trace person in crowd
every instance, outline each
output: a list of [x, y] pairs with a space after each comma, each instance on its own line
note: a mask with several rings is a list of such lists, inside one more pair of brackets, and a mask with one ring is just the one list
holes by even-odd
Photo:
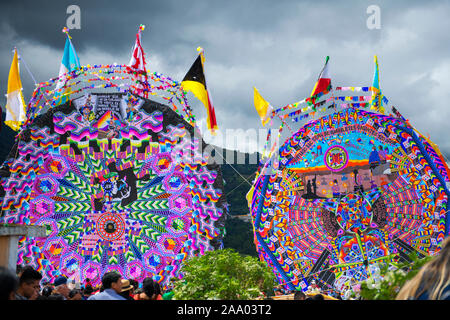
[[311, 297], [311, 300], [320, 300], [318, 301], [322, 300], [325, 300], [323, 295], [319, 293], [320, 294], [316, 294]]
[[386, 156], [387, 156], [386, 152], [381, 145], [379, 147], [378, 154], [380, 161], [380, 163], [386, 163]]
[[274, 295], [277, 296], [281, 296], [283, 295], [283, 291], [279, 288], [276, 288], [274, 291]]
[[119, 294], [127, 300], [134, 300], [133, 296], [132, 298], [132, 293], [134, 288], [130, 283], [130, 281], [126, 279], [123, 279], [121, 280], [122, 284], [121, 291]]
[[342, 300], [346, 300], [346, 299], [345, 295], [349, 288], [349, 286], [348, 285], [344, 285], [344, 286], [340, 292], [341, 301]]
[[67, 284], [67, 278], [64, 276], [60, 276], [55, 279], [54, 284], [55, 290], [54, 288], [53, 294], [61, 294], [64, 298], [64, 300], [68, 300], [69, 298], [69, 294], [70, 290]]
[[161, 288], [159, 283], [156, 281], [154, 281], [154, 294], [152, 298], [152, 300], [162, 300]]
[[136, 294], [134, 298], [136, 300], [151, 300], [155, 293], [155, 288], [153, 279], [150, 277], [148, 277], [143, 280], [143, 292], [139, 294]]
[[52, 293], [54, 289], [53, 288], [49, 286], [46, 286], [42, 289], [41, 296], [45, 297], [49, 297]]
[[39, 272], [35, 270], [30, 266], [27, 266], [22, 269], [20, 278], [19, 279], [19, 286], [16, 293], [16, 300], [32, 300], [36, 299], [39, 295], [40, 289], [40, 282], [43, 276]]
[[63, 295], [58, 293], [53, 293], [55, 294], [51, 294], [49, 297], [48, 296], [46, 300], [57, 301], [61, 301], [66, 300], [64, 296]]
[[73, 289], [69, 292], [68, 296], [68, 300], [83, 300], [81, 290], [77, 289]]
[[321, 291], [320, 287], [317, 286], [319, 285], [317, 285], [315, 280], [313, 280], [312, 279], [310, 287], [309, 285], [308, 288], [308, 293], [317, 294], [321, 292]]
[[294, 300], [306, 300], [306, 296], [304, 292], [300, 290], [298, 292], [297, 290], [294, 294]]
[[281, 294], [281, 295], [285, 295], [289, 293], [287, 290], [285, 290], [284, 286], [280, 284], [281, 285], [279, 285], [275, 288], [274, 293], [278, 290]]
[[104, 274], [102, 278], [102, 284], [104, 291], [91, 296], [88, 300], [127, 300], [121, 296], [120, 293], [122, 289], [122, 281], [121, 283], [122, 278], [120, 274], [116, 272], [112, 271]]
[[396, 300], [450, 300], [450, 237], [447, 237], [443, 242], [439, 253], [430, 261], [425, 264], [416, 275], [403, 286], [397, 295]]
[[138, 281], [137, 281], [134, 279], [129, 279], [130, 283], [133, 287], [132, 292], [131, 291], [132, 295], [134, 295], [136, 290], [139, 288], [139, 284]]
[[351, 299], [353, 292], [352, 287], [349, 285], [345, 285], [345, 286], [341, 294], [342, 301], [343, 300], [351, 300]]
[[93, 294], [94, 290], [92, 286], [93, 285], [86, 285], [84, 289], [83, 290], [83, 298], [84, 300], [88, 300], [89, 297]]
[[21, 264], [17, 264], [16, 267], [16, 273], [17, 277], [21, 278], [20, 277], [23, 269], [23, 266]]
[[14, 272], [12, 272], [6, 268], [2, 267], [0, 267], [0, 300], [15, 300], [16, 289], [17, 291], [19, 284], [19, 282], [17, 276], [12, 273]]
[[54, 285], [49, 281], [42, 281], [41, 284], [41, 296], [45, 288], [46, 290], [46, 292], [52, 292], [54, 289]]
[[136, 297], [144, 292], [142, 287], [140, 287], [134, 291], [134, 295], [133, 296], [136, 301]]
[[86, 286], [91, 286], [93, 288], [92, 282], [91, 282], [90, 278], [86, 278], [84, 281], [84, 288], [88, 287]]

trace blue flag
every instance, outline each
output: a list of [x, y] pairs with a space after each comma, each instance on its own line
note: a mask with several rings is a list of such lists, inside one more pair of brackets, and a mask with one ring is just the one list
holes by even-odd
[[59, 75], [60, 79], [57, 84], [55, 90], [57, 90], [54, 95], [54, 100], [57, 100], [55, 105], [59, 105], [67, 102], [71, 92], [70, 87], [63, 90], [59, 90], [64, 87], [66, 83], [66, 79], [63, 75], [74, 70], [81, 67], [80, 63], [79, 58], [71, 41], [68, 35], [65, 44], [64, 52], [60, 68]]

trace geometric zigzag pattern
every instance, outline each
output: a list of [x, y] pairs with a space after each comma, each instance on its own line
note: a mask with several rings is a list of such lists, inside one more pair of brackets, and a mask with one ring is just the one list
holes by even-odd
[[[320, 286], [341, 289], [345, 285], [366, 279], [381, 262], [395, 266], [398, 259], [406, 259], [411, 250], [423, 255], [434, 255], [439, 252], [442, 241], [448, 234], [448, 190], [445, 184], [448, 180], [447, 172], [439, 156], [439, 151], [432, 148], [430, 143], [399, 118], [376, 114], [353, 108], [349, 108], [305, 124], [280, 147], [276, 160], [268, 160], [263, 176], [261, 167], [255, 183], [252, 202], [250, 207], [254, 224], [255, 242], [260, 259], [266, 261], [282, 284], [289, 289], [306, 289], [312, 279], [316, 280]], [[339, 153], [331, 160], [347, 159], [345, 165], [367, 172], [367, 180], [357, 180], [358, 172], [348, 170], [346, 174], [328, 169], [325, 162], [327, 149], [336, 150], [336, 146], [342, 150], [351, 146], [356, 153]], [[386, 164], [370, 165], [369, 154], [376, 144], [388, 151]], [[363, 221], [362, 205], [353, 206], [347, 199], [357, 199], [364, 198], [366, 216]], [[303, 179], [301, 187], [291, 186], [287, 181], [299, 179]], [[354, 190], [342, 191], [349, 182], [356, 186]], [[317, 194], [311, 184], [312, 179], [322, 194]], [[338, 184], [337, 196], [330, 186]], [[324, 141], [329, 141], [327, 148], [320, 144]], [[368, 152], [356, 152], [365, 148]]]
[[[190, 256], [199, 255], [214, 248], [210, 241], [220, 236], [221, 232], [214, 224], [224, 213], [216, 204], [223, 191], [213, 188], [217, 173], [206, 168], [207, 161], [197, 150], [199, 141], [189, 139], [185, 125], [163, 127], [163, 115], [159, 110], [148, 114], [143, 108], [131, 119], [127, 120], [114, 138], [99, 138], [99, 131], [81, 120], [81, 116], [75, 109], [68, 114], [54, 113], [55, 134], [51, 134], [48, 126], [32, 126], [30, 142], [20, 142], [17, 159], [9, 159], [11, 170], [11, 178], [2, 181], [6, 193], [3, 204], [3, 222], [45, 225], [48, 231], [46, 238], [24, 238], [20, 240], [19, 263], [29, 263], [44, 274], [44, 279], [51, 280], [61, 274], [77, 280], [88, 278], [98, 285], [104, 272], [116, 270], [124, 277], [141, 281], [149, 275], [164, 286], [171, 277], [180, 277], [179, 270], [184, 261]], [[171, 150], [192, 150], [193, 158], [187, 159], [178, 156]], [[160, 138], [157, 142], [151, 139], [156, 135]], [[67, 137], [64, 141], [59, 138], [63, 135]], [[139, 135], [138, 140], [132, 133]]]

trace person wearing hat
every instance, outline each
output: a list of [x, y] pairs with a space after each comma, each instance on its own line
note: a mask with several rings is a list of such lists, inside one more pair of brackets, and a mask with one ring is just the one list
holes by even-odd
[[313, 294], [319, 294], [321, 292], [319, 287], [317, 285], [315, 280], [313, 280], [312, 279], [311, 284], [308, 288], [308, 293]]
[[130, 283], [130, 281], [126, 279], [122, 279], [121, 281], [122, 287], [121, 286], [121, 291], [119, 294], [127, 300], [134, 300], [132, 296], [132, 295], [134, 288]]
[[70, 289], [69, 288], [67, 284], [67, 278], [64, 276], [60, 276], [55, 279], [54, 284], [55, 288], [52, 294], [61, 294], [64, 298], [64, 300], [68, 300], [69, 298]]

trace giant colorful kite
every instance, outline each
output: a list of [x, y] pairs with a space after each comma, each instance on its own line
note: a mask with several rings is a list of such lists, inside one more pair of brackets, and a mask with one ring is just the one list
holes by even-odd
[[[394, 107], [390, 116], [380, 112], [379, 104], [374, 107], [375, 111], [364, 110], [373, 105], [374, 96], [381, 94], [378, 87], [337, 87], [332, 89], [330, 84], [327, 90], [314, 97], [274, 110], [271, 117], [282, 119], [284, 128], [290, 118], [294, 123], [300, 119], [313, 118], [290, 136], [280, 147], [275, 147], [265, 163], [261, 165], [249, 199], [251, 214], [253, 219], [255, 242], [260, 259], [267, 262], [283, 285], [290, 289], [305, 290], [313, 279], [324, 288], [342, 289], [345, 284], [355, 283], [373, 276], [383, 263], [395, 268], [399, 261], [408, 261], [408, 254], [414, 251], [421, 255], [433, 255], [439, 252], [442, 240], [449, 235], [450, 228], [448, 211], [449, 203], [449, 170], [437, 146], [411, 126]], [[387, 98], [378, 96], [379, 101], [388, 102]], [[281, 111], [288, 111], [287, 116], [280, 115]]]
[[[64, 86], [54, 86], [62, 81], [60, 76], [38, 85], [28, 106], [26, 122], [4, 166], [10, 172], [1, 181], [4, 192], [1, 222], [46, 226], [47, 238], [20, 238], [18, 263], [31, 265], [43, 273], [45, 280], [51, 280], [62, 274], [78, 282], [89, 278], [95, 286], [100, 284], [102, 274], [115, 269], [125, 278], [141, 281], [146, 277], [152, 277], [164, 286], [171, 277], [180, 277], [180, 267], [186, 259], [221, 247], [225, 213], [221, 168], [200, 151], [205, 148], [184, 92], [177, 82], [158, 73], [140, 73], [125, 65], [88, 65], [76, 69], [64, 75]], [[60, 98], [58, 93], [65, 93], [71, 98], [66, 103], [58, 105]], [[153, 100], [142, 98], [149, 95]]]

